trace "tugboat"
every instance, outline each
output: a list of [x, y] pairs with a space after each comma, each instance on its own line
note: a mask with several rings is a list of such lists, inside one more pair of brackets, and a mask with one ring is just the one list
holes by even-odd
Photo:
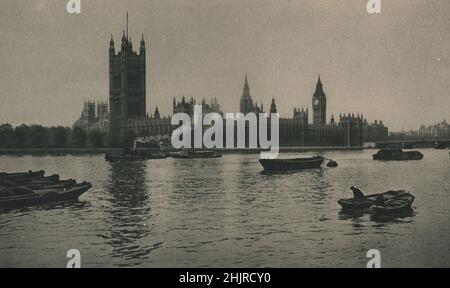
[[106, 153], [105, 156], [105, 161], [110, 162], [132, 161], [145, 161], [149, 159], [149, 158], [146, 154], [139, 152], [125, 149], [121, 154], [116, 154]]
[[321, 168], [325, 158], [321, 156], [313, 156], [315, 157], [307, 158], [283, 159], [261, 159], [259, 160], [265, 171], [295, 171], [311, 169], [316, 169]]
[[105, 161], [110, 162], [115, 162], [142, 161], [160, 159], [165, 159], [168, 157], [166, 154], [159, 152], [154, 153], [147, 151], [141, 151], [137, 149], [137, 144], [142, 142], [138, 140], [134, 140], [134, 144], [132, 149], [126, 148], [120, 153], [105, 153]]
[[408, 151], [406, 152], [400, 149], [382, 149], [372, 156], [374, 160], [396, 161], [418, 160], [422, 160], [424, 156], [421, 152], [417, 151]]

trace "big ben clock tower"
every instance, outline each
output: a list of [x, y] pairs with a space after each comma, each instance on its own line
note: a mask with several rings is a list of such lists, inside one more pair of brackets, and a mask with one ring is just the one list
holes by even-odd
[[327, 104], [326, 95], [323, 90], [322, 81], [321, 83], [320, 75], [317, 83], [315, 92], [313, 96], [313, 125], [317, 126], [321, 126], [326, 125], [326, 110]]

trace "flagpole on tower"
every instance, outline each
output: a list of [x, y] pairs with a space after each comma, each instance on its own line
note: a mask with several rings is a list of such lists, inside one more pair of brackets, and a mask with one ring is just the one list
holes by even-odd
[[126, 14], [127, 18], [126, 30], [127, 40], [129, 40], [129, 33], [128, 35], [129, 29], [128, 31], [129, 27], [129, 17], [128, 12], [127, 10], [127, 16]]

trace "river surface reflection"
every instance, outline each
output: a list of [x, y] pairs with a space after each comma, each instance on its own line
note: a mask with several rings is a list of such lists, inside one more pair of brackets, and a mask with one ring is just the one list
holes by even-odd
[[[76, 202], [0, 211], [0, 267], [65, 267], [67, 251], [72, 248], [81, 250], [83, 267], [333, 267], [365, 267], [368, 249], [380, 249], [383, 267], [450, 267], [450, 207], [450, 170], [448, 151], [424, 149], [424, 161], [400, 162], [379, 162], [371, 160], [373, 150], [320, 152], [325, 156], [338, 161], [340, 167], [286, 174], [263, 174], [257, 155], [226, 155], [220, 159], [170, 159], [131, 163], [105, 163], [102, 156], [92, 156], [0, 157], [0, 171], [46, 170], [48, 174], [59, 173], [61, 177], [90, 181], [95, 186]], [[340, 198], [351, 197], [350, 185], [356, 185], [369, 194], [392, 189], [409, 189], [416, 197], [413, 212], [395, 218], [375, 217], [369, 214], [353, 213], [342, 213], [336, 201]], [[294, 157], [300, 154], [287, 154], [282, 157]]]

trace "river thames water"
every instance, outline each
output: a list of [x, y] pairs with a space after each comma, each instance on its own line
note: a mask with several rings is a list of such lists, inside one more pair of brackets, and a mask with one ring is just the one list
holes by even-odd
[[[450, 267], [450, 158], [447, 150], [424, 149], [425, 160], [406, 162], [378, 162], [370, 159], [375, 150], [317, 152], [338, 161], [340, 167], [288, 174], [264, 175], [258, 161], [259, 155], [225, 155], [220, 159], [199, 159], [193, 160], [171, 159], [129, 163], [106, 163], [101, 155], [89, 156], [24, 156], [20, 157], [0, 156], [0, 171], [46, 170], [48, 175], [58, 173], [64, 178], [90, 181], [94, 187], [77, 202], [0, 211], [0, 267], [65, 267], [68, 260], [65, 255], [70, 248], [80, 250], [82, 267], [365, 267], [368, 260], [365, 255], [369, 249], [380, 249], [382, 267]], [[407, 189], [415, 195], [414, 212], [399, 218], [377, 218], [369, 214], [355, 215], [342, 214], [336, 199], [353, 196], [348, 188], [353, 185], [359, 186], [366, 193], [382, 192], [391, 189]], [[303, 154], [291, 153], [282, 157], [295, 157]]]

